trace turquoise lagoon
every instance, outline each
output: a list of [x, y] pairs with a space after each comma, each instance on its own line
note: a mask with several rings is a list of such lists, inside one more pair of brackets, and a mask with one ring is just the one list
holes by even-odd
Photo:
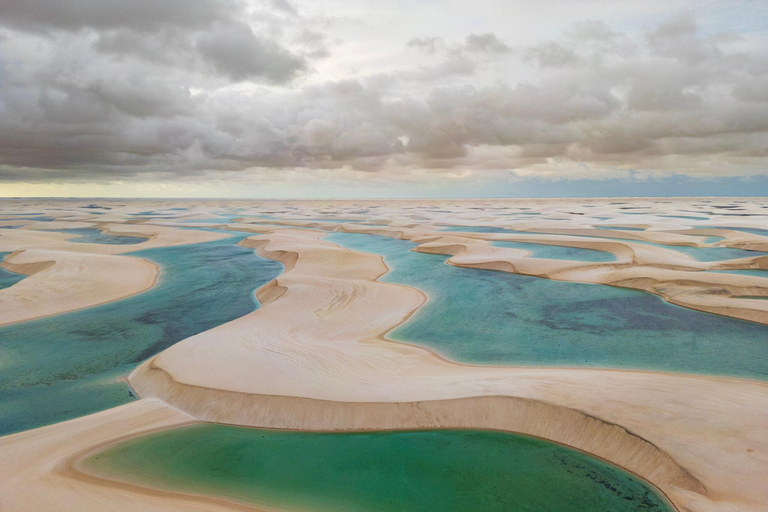
[[122, 404], [134, 399], [127, 385], [117, 381], [142, 361], [183, 339], [249, 313], [258, 307], [253, 291], [276, 277], [282, 270], [282, 264], [259, 257], [252, 249], [236, 246], [237, 242], [251, 234], [244, 233], [214, 242], [138, 251], [129, 254], [147, 259], [161, 266], [161, 274], [156, 286], [149, 291], [115, 302], [70, 313], [0, 328], [0, 435], [7, 434], [73, 418]]
[[520, 249], [532, 252], [529, 257], [547, 259], [569, 260], [583, 262], [607, 262], [616, 261], [616, 256], [609, 252], [597, 250], [562, 246], [521, 242], [496, 241], [491, 244], [497, 247]]
[[129, 440], [94, 455], [84, 463], [89, 470], [132, 482], [175, 491], [216, 496], [261, 507], [313, 512], [464, 512], [469, 511], [498, 512], [670, 512], [675, 509], [649, 484], [615, 466], [575, 450], [536, 438], [494, 431], [458, 430], [394, 431], [366, 433], [328, 433], [263, 430], [208, 424], [169, 430]]
[[[665, 249], [674, 250], [686, 254], [695, 260], [704, 262], [719, 261], [768, 255], [768, 253], [727, 247], [695, 247], [678, 245], [662, 244], [648, 241], [623, 238], [619, 236], [603, 236], [596, 234], [594, 235], [567, 235], [572, 236], [598, 238], [605, 240], [614, 240], [654, 246]], [[538, 233], [533, 231], [529, 232], [508, 230], [507, 232], [511, 233], [528, 235], [535, 234], [545, 234], [552, 235], [549, 233]]]
[[[662, 248], [674, 250], [684, 253], [696, 260], [708, 262], [768, 255], [768, 253], [723, 247], [695, 247], [661, 244], [647, 241], [630, 239], [619, 236], [606, 236], [595, 233], [595, 235], [566, 235], [572, 236], [598, 238], [608, 240], [616, 240], [656, 246]], [[450, 226], [443, 231], [487, 233], [499, 233], [529, 235], [542, 234], [551, 235], [551, 233], [541, 233], [533, 231], [521, 231], [493, 226], [480, 226], [476, 227], [458, 226]], [[614, 227], [600, 226], [595, 229], [607, 230], [612, 229], [618, 231], [644, 231], [646, 230], [621, 227]], [[722, 239], [721, 237], [710, 237], [704, 242], [709, 243]], [[612, 260], [592, 260], [588, 259], [579, 261], [614, 261]], [[548, 258], [561, 259], [552, 256]], [[536, 256], [542, 258], [546, 256]]]
[[325, 239], [351, 249], [382, 255], [391, 269], [381, 280], [415, 287], [425, 292], [430, 300], [408, 320], [387, 335], [394, 340], [424, 345], [453, 360], [477, 364], [617, 368], [724, 375], [768, 380], [768, 326], [700, 312], [669, 304], [652, 294], [610, 286], [565, 282], [495, 271], [454, 267], [445, 264], [446, 256], [412, 252], [413, 243], [374, 235], [331, 233]]

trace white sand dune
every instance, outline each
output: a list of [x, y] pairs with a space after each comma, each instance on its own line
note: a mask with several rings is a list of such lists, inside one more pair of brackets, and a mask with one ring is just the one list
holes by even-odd
[[417, 290], [375, 281], [387, 269], [378, 256], [350, 251], [320, 240], [317, 231], [286, 230], [246, 240], [261, 254], [285, 262], [287, 271], [258, 295], [266, 305], [254, 313], [181, 342], [144, 364], [129, 379], [141, 396], [156, 396], [202, 420], [253, 426], [315, 430], [449, 427], [493, 428], [526, 433], [560, 442], [602, 457], [643, 476], [664, 491], [681, 509], [694, 511], [759, 510], [768, 500], [768, 490], [760, 484], [768, 477], [768, 438], [763, 428], [768, 422], [768, 385], [760, 382], [645, 372], [596, 370], [484, 368], [458, 365], [442, 359], [427, 350], [382, 339], [381, 335], [408, 317], [425, 299]]
[[[242, 209], [243, 217], [228, 229], [263, 233], [241, 243], [287, 265], [284, 274], [258, 291], [262, 309], [181, 342], [146, 362], [129, 377], [142, 401], [72, 421], [0, 439], [0, 510], [67, 510], [235, 510], [236, 505], [113, 482], [79, 471], [77, 461], [100, 446], [149, 431], [201, 420], [261, 427], [325, 430], [450, 427], [491, 428], [538, 435], [607, 459], [645, 478], [662, 490], [682, 512], [763, 512], [768, 497], [768, 386], [765, 382], [652, 372], [589, 369], [476, 367], [453, 363], [423, 348], [386, 340], [383, 335], [413, 314], [427, 299], [419, 290], [376, 281], [387, 269], [379, 256], [351, 251], [321, 240], [322, 232], [268, 227], [257, 223], [364, 232], [413, 240], [420, 251], [450, 254], [449, 264], [515, 272], [549, 278], [643, 289], [686, 307], [767, 323], [766, 302], [733, 297], [768, 295], [764, 277], [706, 273], [710, 269], [768, 268], [765, 256], [720, 262], [699, 262], [669, 248], [605, 238], [615, 236], [641, 241], [709, 247], [698, 234], [724, 237], [716, 246], [765, 250], [766, 237], [716, 226], [764, 227], [765, 208], [756, 200], [740, 205], [740, 214], [709, 212], [713, 199], [605, 200], [284, 201], [238, 202], [234, 201], [164, 202], [161, 207], [190, 206], [177, 220], [135, 220], [129, 213], [161, 208], [158, 202], [137, 202], [117, 207], [102, 217], [78, 211], [77, 221], [93, 222], [115, 234], [145, 234], [150, 241], [129, 247], [134, 251], [191, 232], [172, 228], [227, 207]], [[530, 241], [610, 251], [618, 257], [616, 262], [596, 263], [529, 258], [527, 251], [492, 247], [490, 240]], [[39, 250], [38, 259], [16, 260], [40, 274], [56, 267], [43, 268], [45, 252], [59, 251], [114, 260], [125, 247], [90, 249], [97, 244], [67, 244], [56, 232], [38, 244], [25, 228], [10, 237], [28, 237], [26, 251]], [[545, 234], [439, 232], [438, 224], [507, 226], [524, 231], [552, 230]], [[646, 227], [654, 231], [612, 231], [592, 229], [598, 225]], [[17, 250], [0, 229], [0, 250]], [[358, 221], [358, 225], [317, 219], [329, 215]], [[701, 216], [705, 221], [666, 217], [670, 214]], [[623, 208], [642, 209], [641, 215], [625, 215]], [[281, 216], [278, 220], [260, 218], [262, 214]], [[521, 217], [536, 212], [536, 221]], [[387, 226], [360, 226], [367, 221]]]

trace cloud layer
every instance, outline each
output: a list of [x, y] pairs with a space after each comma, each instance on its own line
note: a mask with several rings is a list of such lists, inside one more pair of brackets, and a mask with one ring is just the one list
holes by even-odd
[[695, 11], [667, 13], [645, 26], [623, 30], [596, 19], [572, 20], [551, 37], [517, 42], [513, 34], [473, 29], [454, 35], [423, 33], [367, 41], [365, 33], [376, 29], [378, 21], [343, 12], [307, 13], [301, 5], [283, 0], [261, 3], [209, 0], [134, 1], [101, 0], [24, 2], [0, 0], [0, 180], [36, 182], [157, 178], [171, 180], [217, 171], [230, 172], [259, 169], [273, 177], [276, 171], [351, 169], [396, 179], [410, 173], [531, 176], [550, 178], [599, 178], [621, 175], [621, 170], [659, 171], [697, 176], [737, 176], [768, 173], [768, 54], [763, 46], [766, 34], [704, 29]]

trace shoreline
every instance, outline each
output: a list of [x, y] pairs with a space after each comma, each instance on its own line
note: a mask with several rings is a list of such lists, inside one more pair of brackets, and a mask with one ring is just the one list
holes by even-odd
[[[176, 373], [180, 368], [177, 355], [169, 360], [167, 353], [162, 353], [152, 361], [160, 360], [164, 370], [169, 372], [167, 378], [172, 381], [165, 384], [157, 381], [157, 377], [148, 378], [146, 373], [149, 367], [147, 362], [134, 372], [130, 377], [133, 386], [141, 396], [157, 396], [189, 412], [198, 418], [221, 423], [262, 427], [266, 426], [291, 427], [307, 430], [324, 429], [322, 418], [333, 418], [336, 423], [330, 429], [348, 429], [356, 427], [351, 424], [346, 424], [343, 419], [353, 413], [346, 413], [338, 408], [351, 406], [355, 409], [355, 417], [359, 419], [363, 413], [361, 409], [371, 405], [380, 409], [398, 401], [394, 398], [371, 397], [368, 402], [354, 403], [352, 398], [338, 398], [331, 409], [318, 411], [314, 415], [308, 411], [309, 401], [320, 401], [320, 397], [312, 397], [311, 394], [286, 392], [276, 395], [263, 391], [258, 393], [241, 389], [218, 386], [203, 383], [191, 384], [199, 379], [186, 372], [190, 370], [197, 375], [202, 370], [191, 367], [183, 373], [193, 380]], [[758, 396], [768, 396], [767, 386], [759, 381], [732, 379], [722, 379], [715, 377], [698, 375], [690, 377], [678, 374], [668, 374], [622, 370], [618, 371], [591, 369], [583, 371], [568, 369], [533, 369], [528, 367], [514, 368], [505, 367], [497, 368], [462, 366], [443, 359], [429, 351], [422, 348], [418, 348], [395, 341], [362, 336], [356, 343], [363, 349], [370, 347], [374, 350], [383, 343], [389, 351], [400, 354], [392, 357], [413, 357], [417, 351], [426, 357], [425, 362], [431, 358], [437, 365], [427, 373], [432, 373], [440, 367], [447, 368], [451, 371], [460, 368], [469, 372], [466, 378], [482, 373], [500, 373], [518, 375], [517, 379], [525, 375], [539, 375], [539, 377], [527, 382], [537, 382], [541, 380], [570, 375], [584, 385], [588, 380], [597, 381], [610, 381], [616, 384], [619, 380], [637, 381], [649, 383], [660, 380], [668, 380], [675, 385], [684, 384], [687, 393], [694, 392], [704, 384], [708, 387], [736, 386], [751, 389], [753, 393], [760, 389]], [[255, 239], [251, 238], [245, 245], [255, 245], [261, 256], [282, 261], [286, 266], [286, 271], [268, 288], [272, 290], [279, 287], [284, 289], [278, 298], [263, 302], [264, 306], [259, 310], [262, 314], [270, 309], [268, 303], [291, 298], [293, 286], [291, 274], [302, 262], [301, 250], [295, 251], [284, 245], [277, 249], [272, 245], [276, 241], [294, 238], [318, 239], [321, 234], [305, 232], [301, 235], [294, 229], [291, 234], [276, 234], [264, 235]], [[590, 454], [600, 456], [603, 452], [608, 461], [626, 469], [652, 482], [664, 492], [676, 506], [680, 506], [682, 498], [674, 493], [674, 487], [679, 489], [679, 485], [659, 484], [659, 480], [646, 470], [637, 469], [636, 465], [624, 463], [617, 457], [621, 450], [613, 449], [609, 454], [595, 448], [576, 445], [573, 440], [562, 443], [583, 450]], [[233, 330], [233, 324], [242, 324], [250, 322], [246, 316], [218, 329], [214, 329], [210, 335], [199, 335], [170, 348], [169, 352], [179, 354], [185, 344], [193, 343], [202, 349], [200, 338], [217, 337], [217, 330]], [[400, 313], [387, 324], [386, 332], [406, 319], [416, 310], [423, 300], [413, 307], [409, 307]], [[648, 436], [627, 425], [625, 421], [616, 421], [600, 414], [594, 415], [586, 411], [585, 413], [622, 426], [630, 432], [634, 432], [641, 439], [648, 439]], [[487, 428], [489, 424], [464, 424], [455, 425], [445, 422], [439, 423], [429, 423], [430, 427], [470, 426], [474, 428]], [[253, 410], [264, 411], [265, 417], [247, 419], [235, 411], [253, 411]], [[416, 423], [399, 424], [398, 427], [413, 428], [421, 428], [425, 424], [417, 422], [430, 421], [425, 417], [416, 415]], [[389, 429], [392, 424], [375, 422], [366, 424], [365, 429]], [[198, 353], [196, 357], [206, 359], [227, 350], [224, 346], [219, 346], [217, 352]], [[421, 400], [417, 397], [412, 397], [403, 403], [402, 407], [412, 407]], [[521, 397], [525, 395], [506, 394], [489, 391], [485, 395], [497, 395], [515, 397]], [[285, 412], [291, 400], [290, 396], [296, 396], [295, 400], [300, 404], [296, 406], [290, 406], [291, 412]], [[475, 411], [467, 416], [478, 418], [487, 418], [487, 414]], [[377, 280], [384, 272], [378, 271], [370, 274], [367, 279]], [[578, 412], [565, 405], [553, 404], [556, 409]], [[406, 290], [402, 285], [394, 285], [387, 283], [378, 283], [383, 286]], [[557, 437], [546, 433], [538, 437], [557, 441]], [[447, 411], [434, 411], [430, 417], [442, 417]], [[391, 418], [394, 412], [390, 412], [375, 417]], [[336, 256], [322, 257], [318, 254], [317, 259], [329, 258], [336, 262]], [[333, 254], [337, 254], [340, 249], [337, 245], [325, 243], [334, 246]], [[668, 454], [668, 448], [660, 446], [661, 453]], [[327, 394], [333, 390], [326, 387], [320, 394]], [[520, 432], [520, 429], [501, 428], [501, 430]], [[434, 401], [445, 401], [443, 397], [434, 397]], [[230, 371], [234, 369], [231, 362], [226, 364]], [[263, 329], [265, 320], [262, 315], [260, 322]], [[540, 431], [521, 432], [536, 435]], [[613, 397], [616, 392], [603, 390]], [[309, 423], [296, 419], [304, 416]], [[368, 254], [379, 262], [382, 258]], [[664, 386], [656, 383], [660, 393]], [[635, 388], [636, 384], [628, 383], [630, 389]], [[165, 368], [169, 362], [173, 362], [170, 369]], [[309, 274], [317, 275], [318, 270], [316, 269]], [[260, 367], [271, 364], [264, 361]], [[463, 400], [454, 394], [453, 399]], [[575, 394], [583, 397], [585, 392]], [[593, 376], [585, 380], [586, 374]], [[595, 427], [598, 431], [606, 427]], [[685, 468], [686, 463], [678, 461]], [[695, 493], [703, 498], [705, 494]], [[688, 492], [699, 486], [694, 485]], [[359, 253], [352, 258], [360, 258]], [[420, 298], [425, 296], [418, 292]], [[341, 252], [349, 251], [341, 248]], [[245, 361], [240, 365], [248, 365]], [[228, 379], [234, 383], [236, 379]], [[294, 294], [292, 300], [297, 300]], [[242, 399], [236, 398], [242, 394]], [[425, 369], [431, 368], [428, 364]], [[148, 363], [155, 367], [154, 363]], [[302, 281], [297, 279], [297, 283]]]
[[[124, 438], [112, 440], [92, 449], [87, 453], [82, 453], [72, 456], [67, 463], [67, 470], [73, 473], [72, 477], [77, 478], [82, 475], [97, 482], [109, 482], [119, 486], [126, 486], [137, 492], [153, 491], [177, 496], [200, 498], [218, 503], [232, 504], [236, 507], [242, 506], [244, 510], [253, 510], [259, 512], [289, 512], [290, 509], [274, 508], [265, 509], [258, 506], [227, 499], [208, 496], [203, 494], [183, 493], [158, 486], [149, 485], [126, 481], [117, 477], [90, 471], [83, 467], [85, 460], [109, 448], [121, 443], [159, 432], [168, 432], [194, 425], [207, 424], [254, 430], [263, 430], [285, 432], [309, 432], [305, 430], [285, 428], [257, 427], [197, 421], [178, 426], [163, 427], [143, 433], [139, 436], [128, 436]], [[601, 457], [565, 444], [538, 436], [507, 430], [488, 428], [441, 427], [437, 428], [426, 427], [414, 429], [398, 429], [376, 430], [365, 429], [333, 430], [312, 430], [311, 433], [326, 434], [344, 434], [390, 432], [408, 433], [406, 432], [458, 431], [494, 432], [535, 439], [567, 448], [596, 459], [607, 465], [615, 467], [637, 478], [651, 487], [662, 496], [669, 507], [678, 512], [682, 512], [664, 492], [642, 476]]]
[[[267, 234], [248, 237], [240, 244], [286, 266], [281, 275], [254, 291], [262, 308], [221, 326], [182, 341], [144, 363], [126, 379], [143, 406], [149, 403], [183, 414], [180, 409], [220, 421], [238, 413], [244, 421], [276, 424], [279, 431], [294, 422], [303, 430], [354, 432], [355, 420], [369, 425], [359, 431], [381, 430], [386, 422], [414, 423], [416, 430], [463, 428], [428, 425], [452, 422], [490, 424], [492, 420], [523, 426], [542, 435], [503, 428], [470, 427], [526, 435], [567, 446], [617, 466], [652, 484], [676, 509], [694, 512], [757, 511], [768, 495], [759, 482], [768, 476], [768, 441], [759, 426], [768, 424], [768, 382], [748, 378], [613, 368], [480, 365], [457, 363], [427, 347], [387, 338], [388, 333], [409, 320], [430, 298], [424, 291], [378, 280], [390, 270], [380, 256], [384, 270], [374, 277], [374, 265], [347, 249], [329, 251], [298, 230], [271, 228]], [[32, 446], [39, 454], [36, 477], [41, 488], [65, 481], [59, 491], [81, 505], [103, 492], [120, 510], [145, 510], [142, 490], [77, 479], [77, 475], [61, 473], [60, 463], [49, 473], [51, 460], [43, 447]], [[31, 439], [45, 440], [70, 424], [65, 422], [0, 438], [0, 458], [9, 457], [9, 450]], [[150, 493], [147, 499], [165, 503], [160, 510], [207, 510], [220, 505], [203, 503], [192, 495], [182, 503]], [[477, 247], [489, 241], [464, 237], [462, 233], [419, 233], [425, 238], [460, 238]], [[617, 458], [641, 465], [637, 453], [653, 462], [638, 472], [616, 462]], [[60, 439], [62, 444], [93, 442], [84, 434]], [[70, 421], [96, 426], [103, 416], [91, 415]], [[148, 362], [157, 360], [170, 383], [166, 386]], [[13, 495], [0, 501], [17, 499], [27, 507], [22, 491], [14, 491], [12, 481], [7, 484]], [[106, 441], [106, 445], [145, 434], [125, 431], [119, 440]], [[607, 452], [607, 458], [573, 443], [590, 448], [593, 442]], [[396, 239], [415, 229], [398, 226]], [[149, 224], [130, 224], [130, 230], [155, 228]], [[276, 388], [292, 394], [258, 394]], [[455, 247], [473, 256], [467, 245], [450, 243]], [[564, 443], [548, 436], [549, 430], [564, 439]], [[133, 413], [125, 417], [139, 422], [141, 415]], [[79, 472], [75, 459], [68, 471]], [[333, 229], [343, 231], [350, 229], [337, 223]], [[228, 502], [216, 510], [233, 510]], [[85, 487], [70, 486], [71, 478]], [[371, 401], [351, 401], [357, 395]], [[229, 360], [222, 353], [236, 350]], [[167, 398], [167, 404], [148, 395]], [[142, 368], [155, 376], [140, 375]], [[660, 460], [668, 473], [658, 470]], [[219, 339], [221, 347], [208, 347]]]
[[[10, 270], [23, 273], [29, 276], [10, 287], [0, 290], [0, 327], [32, 321], [91, 308], [125, 299], [152, 289], [159, 279], [161, 267], [145, 258], [123, 254], [149, 249], [214, 241], [227, 236], [217, 233], [187, 231], [174, 228], [157, 228], [149, 226], [142, 231], [132, 229], [131, 233], [144, 233], [148, 241], [129, 246], [119, 245], [75, 243], [65, 241], [70, 235], [56, 232], [22, 229], [0, 231], [0, 248], [11, 252], [0, 265]], [[117, 235], [125, 234], [110, 224], [105, 224], [98, 229]]]

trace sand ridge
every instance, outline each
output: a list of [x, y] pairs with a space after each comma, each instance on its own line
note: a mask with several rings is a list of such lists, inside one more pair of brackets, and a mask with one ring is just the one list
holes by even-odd
[[156, 396], [200, 419], [235, 424], [311, 430], [448, 427], [495, 428], [532, 434], [595, 454], [651, 480], [683, 511], [757, 510], [768, 498], [760, 483], [768, 474], [768, 440], [760, 427], [768, 423], [768, 384], [742, 380], [630, 371], [472, 367], [451, 363], [422, 348], [385, 340], [380, 336], [412, 314], [425, 299], [414, 289], [375, 281], [385, 271], [381, 257], [340, 248], [320, 239], [321, 233], [292, 229], [249, 238], [242, 244], [255, 246], [261, 255], [286, 262], [287, 271], [265, 290], [272, 300], [256, 312], [176, 344], [140, 367], [130, 377], [131, 384], [142, 397]]

